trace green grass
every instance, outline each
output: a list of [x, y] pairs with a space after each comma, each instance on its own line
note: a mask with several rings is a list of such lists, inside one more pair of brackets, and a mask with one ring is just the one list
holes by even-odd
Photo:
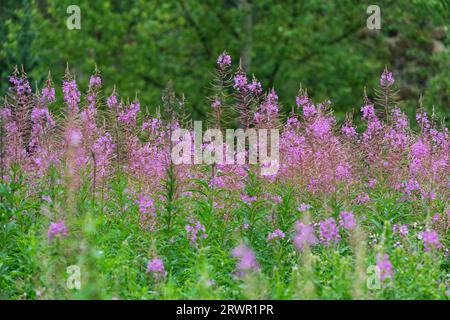
[[[117, 175], [108, 181], [108, 198], [102, 209], [98, 196], [92, 201], [89, 187], [83, 186], [74, 193], [74, 214], [67, 218], [69, 236], [51, 241], [47, 239], [47, 230], [53, 215], [60, 216], [71, 212], [69, 203], [65, 202], [68, 192], [63, 185], [39, 182], [39, 188], [31, 188], [16, 171], [15, 183], [1, 182], [0, 283], [0, 299], [93, 299], [251, 299], [255, 298], [282, 299], [350, 299], [355, 298], [378, 299], [448, 299], [445, 282], [449, 280], [449, 264], [442, 251], [425, 252], [418, 236], [435, 212], [446, 213], [446, 201], [438, 199], [424, 203], [400, 199], [402, 195], [388, 188], [365, 189], [372, 201], [361, 205], [351, 201], [358, 190], [326, 196], [310, 194], [278, 183], [268, 184], [251, 175], [246, 179], [246, 190], [229, 191], [217, 188], [211, 189], [205, 181], [193, 181], [192, 196], [179, 195], [171, 205], [170, 231], [167, 227], [167, 204], [157, 198], [157, 228], [151, 231], [143, 227], [133, 196], [127, 193], [128, 182], [125, 175]], [[311, 203], [310, 220], [316, 222], [330, 216], [337, 218], [341, 210], [353, 210], [361, 230], [360, 236], [341, 230], [342, 239], [338, 245], [329, 247], [322, 245], [313, 246], [310, 252], [298, 252], [292, 242], [295, 221], [303, 219], [304, 213], [297, 210], [299, 203]], [[368, 266], [376, 264], [375, 257], [378, 252], [388, 253], [395, 272], [392, 280], [383, 283], [379, 289], [371, 290], [366, 286]], [[235, 269], [236, 259], [231, 256], [231, 250], [243, 242], [254, 250], [262, 270], [239, 277]], [[206, 227], [207, 239], [199, 239], [197, 246], [190, 245], [184, 227], [192, 215]], [[147, 260], [157, 256], [163, 259], [168, 275], [163, 281], [156, 281], [146, 271]], [[66, 268], [71, 265], [81, 266], [82, 290], [68, 290]], [[392, 225], [397, 223], [410, 225], [408, 237], [400, 238], [391, 231]], [[267, 235], [278, 227], [286, 233], [286, 238], [268, 242]], [[249, 205], [243, 203], [239, 196], [244, 191], [259, 198]], [[269, 203], [262, 200], [265, 193], [276, 194], [283, 200], [279, 203]], [[226, 205], [223, 209], [214, 209], [213, 200]], [[448, 234], [440, 235], [444, 247], [448, 246]], [[42, 195], [51, 195], [52, 203], [42, 200]], [[244, 223], [250, 224], [248, 229], [242, 229]], [[357, 269], [365, 271], [358, 275]]]

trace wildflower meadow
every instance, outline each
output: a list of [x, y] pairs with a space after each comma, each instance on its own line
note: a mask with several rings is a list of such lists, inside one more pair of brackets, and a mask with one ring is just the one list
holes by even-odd
[[[333, 116], [333, 101], [313, 101], [304, 87], [291, 99], [290, 112], [282, 112], [275, 87], [267, 87], [254, 75], [247, 74], [239, 61], [224, 51], [217, 59], [215, 70], [210, 75], [210, 95], [204, 99], [209, 106], [208, 120], [196, 125], [199, 131], [215, 130], [214, 140], [211, 135], [200, 140], [193, 132], [195, 121], [186, 110], [186, 95], [176, 93], [170, 82], [162, 92], [160, 105], [153, 113], [140, 104], [139, 98], [121, 97], [119, 86], [111, 92], [104, 92], [101, 70], [95, 69], [90, 77], [87, 92], [82, 92], [68, 65], [62, 84], [53, 82], [50, 72], [46, 81], [33, 87], [22, 68], [16, 67], [9, 78], [9, 85], [0, 109], [0, 299], [448, 299], [450, 292], [449, 262], [448, 257], [450, 241], [449, 162], [450, 136], [444, 123], [419, 99], [414, 122], [403, 113], [394, 74], [386, 68], [373, 76], [379, 77], [378, 86], [362, 91], [358, 111], [339, 121]], [[245, 134], [236, 148], [218, 138], [230, 128]], [[260, 144], [253, 161], [249, 161], [253, 144]], [[251, 130], [263, 132], [269, 139], [256, 134], [252, 143]], [[264, 175], [260, 168], [268, 166], [275, 169]], [[186, 161], [174, 161], [177, 156]]]

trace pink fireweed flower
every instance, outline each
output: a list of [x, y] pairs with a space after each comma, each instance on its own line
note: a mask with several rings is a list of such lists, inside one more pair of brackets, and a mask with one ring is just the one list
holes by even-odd
[[439, 213], [435, 213], [432, 218], [432, 222], [435, 223], [440, 222], [438, 221], [442, 218], [441, 217]]
[[429, 151], [428, 146], [422, 139], [418, 139], [418, 141], [412, 145], [411, 146], [411, 152], [412, 156], [416, 159], [420, 159], [425, 157], [429, 155]]
[[262, 197], [268, 201], [275, 203], [280, 203], [284, 200], [281, 199], [283, 198], [277, 195], [274, 195], [270, 194], [266, 193], [268, 194], [264, 194]]
[[275, 90], [275, 89], [272, 88], [267, 95], [267, 100], [272, 104], [276, 104], [278, 101], [278, 96]]
[[225, 188], [226, 186], [224, 179], [222, 176], [217, 176], [211, 179], [210, 179], [209, 183], [208, 183], [210, 187], [216, 187]]
[[241, 198], [244, 203], [250, 205], [257, 200], [257, 196], [250, 196], [245, 194], [241, 194]]
[[166, 277], [167, 273], [165, 270], [163, 261], [159, 258], [155, 258], [153, 259], [148, 261], [146, 271], [146, 273], [151, 273], [155, 279], [161, 279]]
[[47, 234], [49, 239], [52, 240], [57, 236], [66, 237], [68, 234], [68, 230], [63, 220], [62, 220], [58, 222], [51, 223], [48, 229], [48, 230]]
[[234, 83], [233, 88], [237, 90], [238, 91], [246, 92], [247, 90], [247, 79], [246, 75], [240, 72], [236, 74], [234, 78]]
[[187, 237], [190, 242], [191, 245], [196, 245], [198, 236], [202, 238], [208, 238], [208, 234], [204, 231], [206, 231], [205, 227], [198, 220], [190, 219], [190, 224], [185, 225], [185, 229], [187, 233]]
[[355, 200], [360, 203], [362, 204], [363, 203], [370, 201], [370, 198], [368, 194], [364, 192], [363, 192], [359, 194], [358, 194]]
[[378, 183], [378, 180], [376, 179], [369, 179], [367, 186], [370, 188], [374, 188]]
[[370, 140], [378, 134], [379, 134], [380, 130], [383, 128], [381, 123], [378, 118], [374, 115], [369, 117], [366, 131], [363, 134], [363, 139], [362, 139], [365, 144], [370, 143]]
[[302, 203], [298, 208], [299, 211], [304, 212], [312, 208], [312, 206], [308, 204]]
[[90, 140], [90, 139], [94, 137], [92, 136], [93, 132], [97, 131], [97, 122], [96, 124], [97, 109], [95, 106], [94, 96], [89, 94], [88, 99], [90, 103], [88, 107], [83, 109], [80, 114], [80, 117], [82, 122], [83, 132], [84, 132], [86, 137]]
[[409, 125], [408, 116], [404, 113], [403, 113], [399, 107], [394, 107], [396, 108], [392, 109], [392, 114], [394, 121], [394, 125], [396, 129], [407, 129]]
[[380, 84], [382, 87], [391, 86], [394, 82], [394, 78], [392, 72], [390, 72], [386, 69], [385, 69], [382, 74], [380, 78]]
[[35, 128], [39, 128], [41, 129], [37, 131], [41, 131], [42, 127], [40, 125], [44, 124], [45, 123], [50, 126], [55, 126], [56, 124], [51, 115], [47, 107], [34, 107], [31, 113], [31, 119], [34, 124], [39, 124], [39, 126], [35, 126]]
[[212, 108], [215, 109], [216, 109], [221, 107], [221, 100], [216, 98], [211, 105]]
[[341, 129], [341, 130], [347, 138], [352, 138], [357, 136], [357, 133], [355, 127], [347, 125], [344, 125]]
[[117, 100], [117, 96], [114, 94], [113, 94], [107, 98], [107, 106], [110, 108], [112, 108], [116, 106], [118, 102]]
[[268, 241], [272, 240], [276, 238], [281, 238], [281, 239], [285, 238], [285, 233], [279, 229], [277, 229], [273, 232], [268, 234], [268, 238], [267, 239]]
[[363, 119], [370, 119], [374, 117], [375, 117], [375, 113], [374, 106], [372, 105], [366, 105], [361, 108], [361, 111], [363, 115]]
[[224, 69], [227, 67], [231, 66], [232, 60], [230, 54], [229, 56], [225, 50], [222, 54], [220, 54], [217, 60], [217, 65], [218, 65], [220, 69]]
[[108, 131], [103, 136], [99, 137], [96, 142], [92, 146], [92, 151], [95, 156], [95, 163], [97, 167], [97, 174], [102, 178], [108, 174], [108, 170], [111, 165], [111, 159], [113, 155], [115, 145], [112, 142], [112, 138]]
[[262, 93], [262, 88], [261, 83], [257, 80], [255, 76], [253, 76], [252, 82], [247, 85], [247, 88], [248, 90], [256, 95], [258, 95]]
[[348, 180], [348, 182], [351, 178], [352, 174], [352, 172], [350, 167], [351, 166], [345, 163], [341, 163], [336, 167], [335, 172], [337, 180]]
[[410, 196], [411, 196], [414, 191], [419, 190], [420, 190], [420, 185], [414, 178], [410, 178], [409, 181], [408, 181], [404, 183], [405, 189], [406, 194]]
[[242, 272], [251, 271], [258, 271], [260, 267], [259, 266], [258, 262], [257, 262], [253, 251], [248, 247], [244, 245], [241, 245], [232, 250], [232, 256], [239, 259], [239, 260], [236, 266], [238, 270]]
[[254, 117], [255, 123], [260, 124], [264, 123], [268, 124], [276, 118], [278, 114], [279, 109], [278, 102], [278, 97], [275, 91], [272, 88], [269, 92], [262, 103], [260, 104], [258, 112], [255, 113]]
[[[24, 105], [31, 103], [32, 94], [32, 90], [28, 80], [25, 74], [23, 72], [20, 76], [16, 67], [14, 73], [9, 79], [12, 85], [9, 90], [16, 95], [16, 103]], [[20, 133], [22, 125], [24, 119], [20, 115], [19, 117], [21, 118], [6, 125], [6, 132], [14, 133], [11, 135], [17, 137], [20, 141]], [[24, 158], [26, 155], [26, 151], [22, 149], [19, 151]], [[14, 151], [15, 155], [18, 155], [18, 152]], [[22, 143], [18, 141], [13, 144]], [[19, 114], [23, 112], [20, 110]], [[16, 147], [14, 149], [18, 151]], [[15, 110], [14, 106], [12, 109]]]
[[83, 137], [80, 129], [78, 128], [69, 128], [66, 134], [66, 140], [69, 146], [73, 147], [77, 147], [81, 144]]
[[277, 113], [278, 111], [278, 96], [275, 90], [274, 91], [273, 87], [267, 95], [266, 103], [263, 107], [262, 105], [263, 112], [264, 111], [268, 113]]
[[134, 127], [136, 126], [136, 121], [137, 115], [140, 109], [140, 105], [138, 101], [137, 101], [133, 103], [132, 103], [128, 106], [125, 107], [123, 111], [119, 113], [118, 120], [118, 121], [123, 123], [129, 126]]
[[329, 218], [327, 219], [319, 222], [320, 228], [320, 236], [323, 243], [327, 246], [329, 246], [334, 243], [338, 243], [340, 240], [339, 230], [336, 224], [336, 222], [334, 218]]
[[354, 229], [356, 225], [357, 222], [355, 217], [352, 211], [342, 211], [340, 212], [340, 216], [341, 220], [339, 222], [339, 226], [341, 226], [350, 231]]
[[440, 244], [438, 233], [434, 230], [427, 230], [423, 232], [423, 238], [424, 250], [427, 251], [431, 251], [434, 247], [434, 249], [438, 249], [442, 247], [441, 242]]
[[330, 118], [319, 117], [310, 125], [309, 129], [317, 139], [324, 139], [329, 137], [331, 133], [332, 126], [332, 122]]
[[4, 107], [6, 108], [1, 108], [0, 111], [0, 119], [5, 120], [12, 116], [12, 113], [10, 108], [8, 108]]
[[293, 239], [294, 243], [296, 247], [299, 251], [303, 251], [305, 245], [313, 245], [318, 243], [318, 240], [314, 233], [314, 228], [310, 225], [306, 225], [299, 221], [297, 221], [295, 227], [295, 228], [297, 232]]
[[409, 234], [408, 225], [394, 224], [396, 225], [393, 225], [392, 229], [394, 233], [398, 233], [403, 237], [407, 236]]
[[300, 124], [299, 120], [297, 118], [293, 117], [289, 117], [287, 120], [286, 125], [286, 129], [289, 130], [293, 128], [295, 128], [299, 126]]
[[10, 76], [9, 81], [13, 84], [14, 88], [10, 88], [15, 91], [16, 91], [17, 95], [20, 96], [25, 96], [26, 94], [30, 94], [32, 91], [31, 87], [28, 80], [23, 74], [22, 76], [15, 77], [17, 76]]
[[156, 217], [156, 209], [154, 205], [154, 199], [144, 194], [139, 194], [138, 197], [137, 203], [139, 208], [139, 212], [145, 217], [151, 216], [152, 217]]
[[218, 202], [214, 201], [213, 204], [213, 208], [218, 209], [224, 209], [225, 207], [225, 205], [223, 204], [219, 204]]
[[428, 117], [427, 113], [424, 110], [423, 112], [419, 112], [416, 114], [416, 118], [417, 124], [418, 124], [422, 127], [426, 129], [429, 129], [431, 125], [429, 120]]
[[253, 119], [255, 123], [258, 123], [262, 122], [263, 118], [263, 114], [259, 113], [260, 112], [255, 112], [254, 115]]
[[383, 281], [388, 278], [392, 278], [394, 273], [393, 267], [391, 262], [389, 260], [389, 256], [388, 254], [384, 254], [382, 255], [378, 253], [376, 257], [376, 265], [378, 269], [380, 278], [380, 281], [384, 282]]
[[283, 200], [281, 196], [275, 195], [273, 195], [270, 199], [272, 202], [277, 203], [282, 203]]
[[55, 101], [55, 88], [46, 86], [46, 87], [43, 88], [41, 92], [42, 96], [42, 98], [46, 100], [47, 102], [51, 102]]
[[310, 103], [309, 98], [306, 95], [299, 97], [297, 95], [296, 100], [296, 104], [299, 109], [302, 106], [306, 105]]
[[63, 87], [64, 99], [67, 104], [69, 109], [69, 113], [74, 114], [78, 113], [78, 102], [79, 104], [81, 94], [78, 88], [75, 80], [68, 81], [64, 80], [63, 81]]
[[234, 230], [235, 232], [244, 231], [249, 229], [249, 224], [245, 223], [240, 227], [236, 227]]
[[146, 130], [146, 129], [150, 128], [150, 132], [153, 134], [157, 134], [159, 130], [162, 126], [162, 123], [160, 119], [156, 118], [152, 118], [147, 121], [143, 122], [142, 126], [142, 130]]
[[89, 85], [90, 87], [97, 86], [101, 86], [102, 82], [101, 78], [98, 76], [94, 76], [93, 74], [90, 78]]
[[316, 108], [313, 104], [309, 103], [303, 106], [303, 115], [307, 118], [317, 113], [317, 109]]

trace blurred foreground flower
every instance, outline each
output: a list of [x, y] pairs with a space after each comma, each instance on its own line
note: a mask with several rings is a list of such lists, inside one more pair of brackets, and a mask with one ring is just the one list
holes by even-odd
[[60, 235], [62, 237], [66, 237], [68, 233], [68, 230], [66, 226], [64, 221], [58, 221], [60, 222], [51, 223], [48, 230], [48, 237], [51, 241], [52, 240], [58, 235]]
[[168, 274], [165, 270], [163, 261], [159, 258], [155, 258], [153, 259], [148, 261], [147, 266], [146, 273], [151, 273], [155, 279], [159, 279], [164, 278]]
[[295, 228], [297, 232], [297, 234], [295, 235], [293, 240], [295, 245], [299, 251], [303, 251], [305, 244], [310, 245], [316, 244], [318, 241], [317, 237], [315, 236], [314, 231], [312, 226], [307, 224], [303, 224], [302, 222], [297, 222]]
[[237, 247], [232, 251], [232, 256], [239, 259], [238, 263], [237, 264], [237, 269], [240, 271], [258, 271], [259, 269], [259, 265], [252, 250], [248, 247], [244, 245], [241, 245]]

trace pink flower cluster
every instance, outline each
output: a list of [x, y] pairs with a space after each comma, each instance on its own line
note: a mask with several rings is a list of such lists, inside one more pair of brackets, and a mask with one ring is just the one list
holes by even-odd
[[340, 216], [341, 220], [339, 222], [339, 226], [341, 226], [345, 228], [350, 231], [354, 229], [356, 226], [357, 221], [352, 211], [342, 211], [340, 212]]
[[244, 245], [241, 245], [232, 250], [232, 255], [233, 257], [238, 258], [237, 269], [241, 272], [258, 271], [260, 267], [252, 250], [248, 247]]
[[232, 62], [231, 58], [230, 54], [229, 56], [226, 52], [222, 52], [224, 53], [220, 54], [217, 60], [217, 66], [218, 64], [219, 68], [224, 69], [227, 67], [230, 67]]
[[54, 240], [57, 236], [66, 237], [68, 234], [68, 230], [64, 221], [62, 220], [60, 221], [51, 223], [48, 229], [47, 235], [50, 240]]
[[285, 237], [285, 233], [279, 229], [277, 229], [273, 232], [268, 234], [267, 240], [270, 241], [277, 238], [284, 239]]
[[441, 242], [440, 244], [438, 233], [434, 230], [425, 230], [423, 233], [423, 240], [424, 250], [427, 251], [431, 251], [434, 249], [438, 249], [442, 247]]
[[327, 219], [319, 222], [320, 228], [320, 236], [323, 243], [327, 246], [329, 246], [340, 241], [339, 229], [334, 218], [329, 218]]
[[293, 239], [295, 245], [299, 251], [303, 251], [305, 245], [313, 245], [318, 243], [318, 240], [314, 233], [314, 228], [310, 225], [306, 225], [301, 222], [297, 221], [299, 222], [296, 222], [295, 228], [297, 232]]
[[161, 279], [166, 277], [167, 273], [164, 266], [163, 260], [159, 258], [154, 258], [150, 260], [149, 260], [147, 264], [146, 272], [152, 274], [153, 276], [156, 280]]
[[202, 238], [206, 238], [209, 236], [206, 232], [205, 226], [200, 223], [200, 221], [194, 219], [190, 219], [190, 223], [184, 226], [187, 234], [187, 237], [191, 245], [195, 246], [197, 243], [198, 237]]
[[75, 80], [64, 80], [63, 83], [63, 87], [64, 99], [68, 106], [70, 115], [71, 114], [75, 114], [79, 112], [78, 103], [80, 102], [80, 98], [81, 94], [79, 90]]
[[378, 269], [381, 283], [382, 282], [389, 278], [393, 278], [394, 272], [392, 264], [389, 259], [389, 255], [387, 254], [377, 254], [376, 259], [376, 265]]
[[394, 83], [394, 78], [392, 72], [387, 71], [389, 70], [384, 70], [380, 78], [380, 84], [382, 87], [389, 86], [393, 85]]

